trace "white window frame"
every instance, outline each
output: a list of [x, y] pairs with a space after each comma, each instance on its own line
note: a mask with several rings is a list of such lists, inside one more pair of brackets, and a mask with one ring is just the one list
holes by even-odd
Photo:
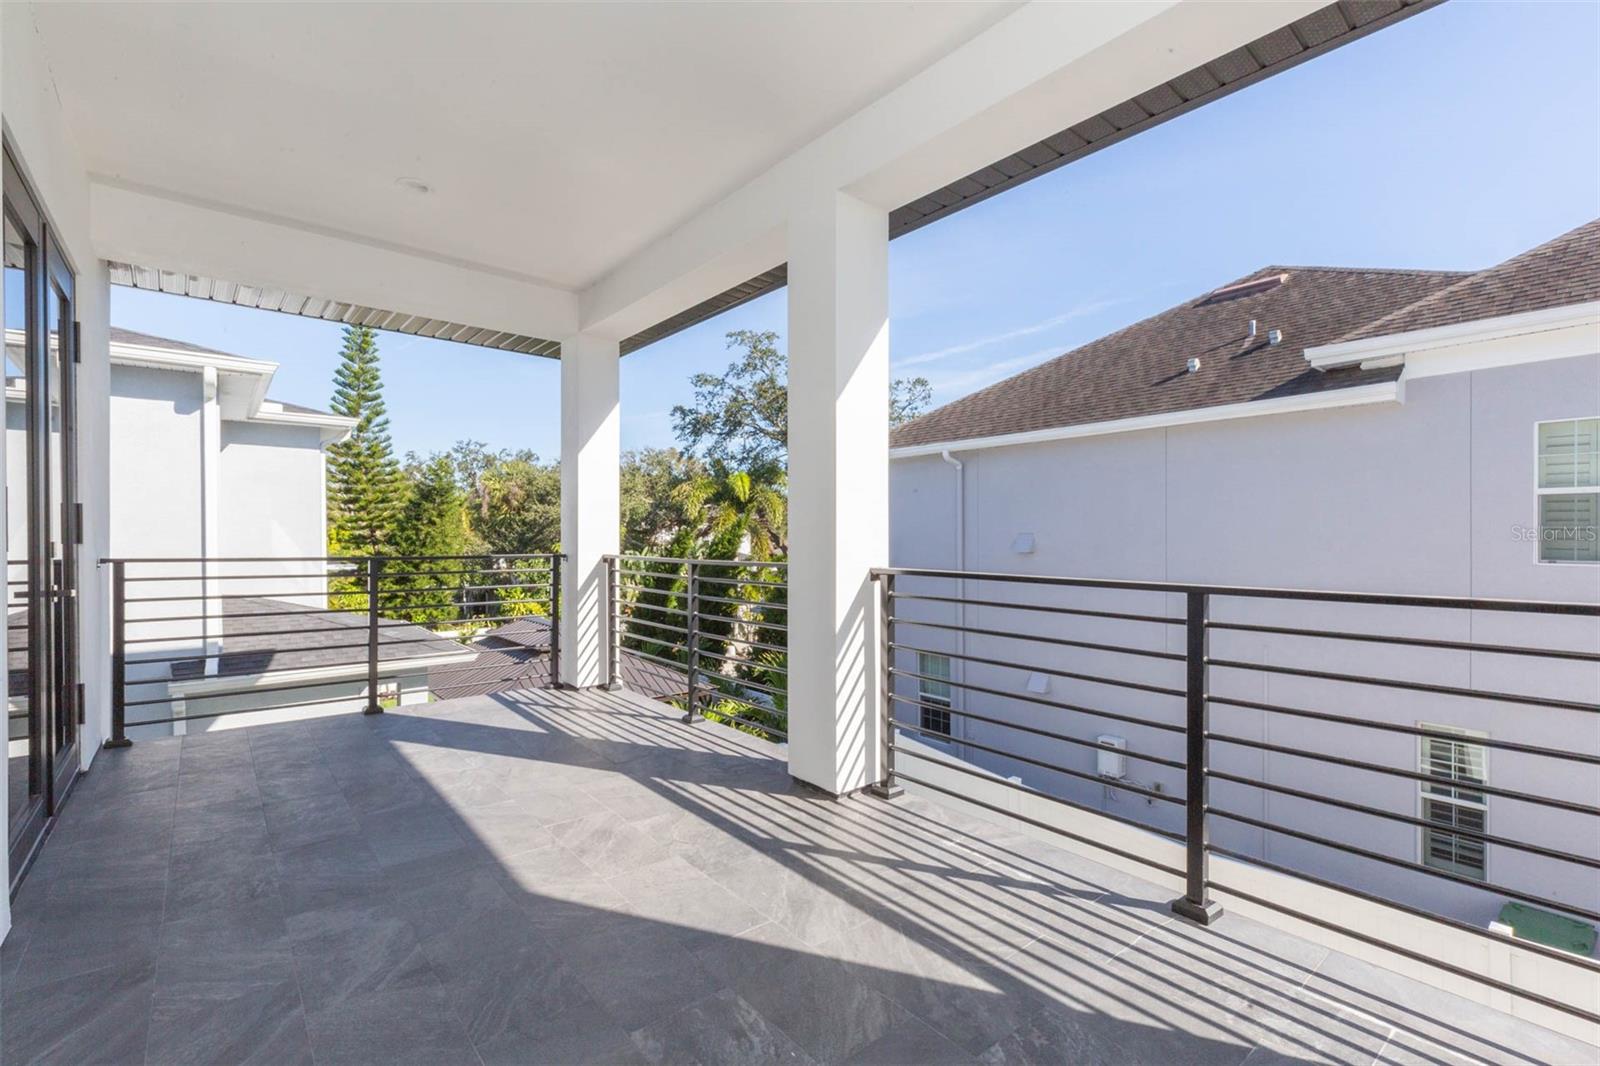
[[[1437, 788], [1445, 779], [1433, 777], [1426, 781], [1418, 781], [1417, 816], [1421, 821], [1428, 821], [1428, 803], [1440, 803], [1482, 812], [1484, 836], [1491, 833], [1488, 797], [1480, 793], [1480, 800], [1474, 801], [1430, 791], [1430, 785]], [[1488, 732], [1426, 722], [1417, 722], [1418, 728], [1446, 736], [1417, 736], [1417, 763], [1420, 773], [1427, 775], [1431, 769], [1427, 757], [1428, 743], [1460, 738], [1456, 743], [1470, 743], [1475, 739], [1488, 739]], [[1450, 834], [1448, 829], [1419, 826], [1417, 836], [1417, 863], [1430, 869], [1443, 869], [1430, 865], [1427, 842], [1429, 833]], [[1475, 744], [1479, 751], [1484, 778], [1477, 784], [1488, 785], [1490, 778], [1489, 747]], [[1490, 882], [1490, 846], [1483, 841], [1483, 857], [1481, 874], [1475, 879]], [[1457, 791], [1473, 791], [1471, 783], [1444, 786]], [[1468, 877], [1474, 876], [1451, 869], [1442, 871]]]
[[1600, 419], [1600, 415], [1584, 415], [1568, 418], [1536, 420], [1533, 431], [1533, 453], [1535, 500], [1535, 534], [1533, 548], [1535, 565], [1560, 567], [1600, 565], [1600, 560], [1567, 560], [1545, 559], [1543, 555], [1544, 545], [1542, 517], [1543, 498], [1547, 495], [1600, 495], [1600, 484], [1587, 491], [1579, 487], [1541, 487], [1540, 462], [1541, 458], [1540, 445], [1541, 431], [1543, 426]]
[[[953, 706], [951, 658], [947, 655], [918, 651], [917, 656], [917, 674], [922, 675], [937, 675], [937, 671], [927, 668], [930, 660], [942, 660], [944, 680], [938, 682], [922, 676], [917, 677], [918, 703], [918, 727], [929, 731], [933, 736], [923, 735], [921, 739], [928, 740], [940, 738], [953, 740], [954, 716], [947, 710]], [[930, 730], [927, 719], [929, 711], [923, 704], [941, 706], [946, 709], [946, 719], [947, 727], [944, 731]], [[943, 685], [943, 693], [929, 691], [930, 686]]]

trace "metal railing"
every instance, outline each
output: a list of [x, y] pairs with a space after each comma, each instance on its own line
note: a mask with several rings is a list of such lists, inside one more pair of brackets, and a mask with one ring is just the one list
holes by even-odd
[[607, 557], [610, 646], [608, 681], [613, 687], [626, 682], [628, 656], [682, 674], [684, 722], [713, 719], [777, 740], [787, 740], [787, 564], [782, 562], [623, 555]]
[[345, 707], [377, 715], [388, 701], [425, 697], [429, 669], [474, 659], [472, 641], [492, 632], [547, 657], [550, 685], [560, 683], [559, 611], [562, 556], [553, 554], [400, 556], [170, 558], [113, 558], [100, 561], [110, 572], [112, 616], [112, 721], [108, 747], [127, 746], [129, 729], [184, 730], [188, 725], [241, 714], [280, 717], [302, 711], [329, 713]]
[[[1600, 923], [1600, 702], [1600, 604], [1371, 594], [892, 568], [876, 570], [883, 615], [884, 793], [903, 781], [1017, 818], [1019, 809], [1079, 811], [1120, 822], [1183, 847], [1181, 867], [1090, 818], [1022, 818], [1041, 828], [1168, 875], [1185, 885], [1172, 910], [1207, 925], [1221, 914], [1212, 890], [1586, 1020], [1600, 1021], [1590, 1009], [1396, 942], [1337, 906], [1319, 910], [1294, 891], [1275, 896], [1245, 865], [1518, 949], [1600, 976], [1597, 958], [1491, 929], [1483, 916], [1502, 901], [1539, 909], [1559, 922]], [[1219, 880], [1210, 861], [1219, 856], [1237, 862]]]

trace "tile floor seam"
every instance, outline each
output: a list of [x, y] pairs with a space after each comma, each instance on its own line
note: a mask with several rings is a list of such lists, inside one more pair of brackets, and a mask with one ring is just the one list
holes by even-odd
[[1168, 917], [1152, 928], [1146, 929], [1126, 945], [1110, 956], [1108, 961], [1114, 961], [1133, 948], [1144, 939], [1173, 923], [1177, 919], [1173, 917]]
[[1394, 1027], [1390, 1026], [1383, 1042], [1374, 1057], [1370, 1066], [1378, 1066], [1382, 1062], [1384, 1053], [1392, 1040], [1396, 1031]]

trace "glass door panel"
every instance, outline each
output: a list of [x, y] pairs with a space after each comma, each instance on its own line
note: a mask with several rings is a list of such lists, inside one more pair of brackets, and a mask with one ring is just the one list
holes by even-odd
[[17, 857], [25, 854], [43, 824], [45, 784], [43, 705], [33, 697], [36, 673], [31, 655], [32, 601], [31, 535], [35, 526], [34, 495], [29, 475], [30, 373], [37, 317], [33, 312], [33, 294], [39, 290], [39, 250], [24, 221], [13, 214], [8, 194], [4, 216], [6, 367], [6, 436], [5, 507], [7, 518], [7, 743], [8, 841], [15, 871]]
[[46, 385], [42, 417], [47, 433], [45, 444], [47, 538], [44, 553], [44, 624], [49, 635], [50, 691], [48, 722], [53, 763], [50, 783], [53, 801], [61, 802], [75, 777], [79, 762], [77, 743], [76, 594], [76, 556], [73, 526], [75, 507], [73, 452], [74, 361], [70, 290], [71, 276], [52, 254], [47, 261], [50, 277], [46, 285], [46, 350], [44, 364]]

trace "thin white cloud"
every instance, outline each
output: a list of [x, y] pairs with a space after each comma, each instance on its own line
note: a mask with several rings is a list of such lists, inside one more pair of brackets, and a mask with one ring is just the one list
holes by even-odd
[[993, 383], [1021, 370], [1029, 368], [1061, 353], [1054, 347], [1035, 350], [1019, 356], [941, 374], [937, 373], [929, 376], [930, 384], [940, 402], [946, 402]]
[[1037, 323], [944, 348], [893, 361], [896, 370], [932, 363], [1018, 338], [1043, 332], [1075, 319], [1095, 313], [1122, 301], [1113, 299], [1086, 302], [1068, 311]]

